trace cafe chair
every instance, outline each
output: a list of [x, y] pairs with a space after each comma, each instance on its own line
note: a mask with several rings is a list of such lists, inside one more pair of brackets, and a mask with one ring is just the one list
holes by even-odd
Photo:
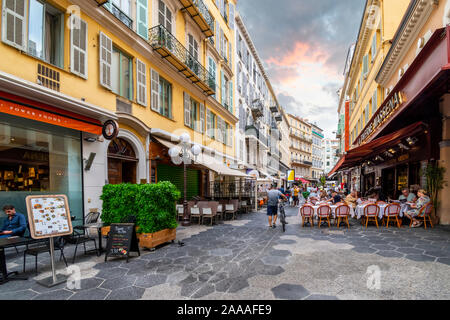
[[385, 210], [385, 214], [383, 218], [383, 227], [385, 224], [387, 228], [389, 228], [389, 224], [390, 222], [394, 222], [396, 223], [398, 228], [401, 228], [401, 220], [399, 219], [399, 215], [401, 211], [401, 207], [398, 203], [394, 203], [388, 205]]
[[235, 220], [236, 218], [236, 213], [237, 211], [234, 205], [235, 204], [226, 204], [225, 207], [225, 217], [227, 217], [227, 215], [231, 215], [232, 216], [232, 220]]
[[308, 205], [305, 205], [300, 208], [300, 213], [302, 217], [302, 227], [306, 227], [306, 223], [310, 223], [312, 229], [314, 226], [314, 209], [312, 206]]
[[243, 213], [248, 213], [249, 211], [249, 206], [247, 205], [247, 201], [241, 201], [240, 206]]
[[[46, 253], [46, 252], [50, 254], [50, 249], [49, 240], [47, 239], [43, 245], [42, 241], [39, 246], [31, 247], [31, 248], [27, 246], [26, 250], [24, 252], [23, 268], [23, 272], [25, 273], [26, 267], [26, 257], [27, 255], [34, 256], [35, 258], [35, 272], [37, 276], [38, 274], [38, 255], [42, 253]], [[62, 237], [58, 237], [54, 239], [54, 249], [60, 251], [60, 261], [62, 258], [67, 268], [68, 265], [64, 254], [64, 240]]]
[[177, 213], [177, 217], [179, 221], [182, 221], [184, 217], [184, 206], [182, 205], [177, 205], [176, 207]]
[[368, 223], [372, 221], [373, 223], [374, 221], [376, 225], [378, 229], [379, 228], [378, 221], [378, 217], [380, 209], [377, 205], [373, 204], [369, 204], [364, 207], [364, 211], [365, 223], [366, 228], [368, 227]]
[[328, 226], [331, 227], [330, 216], [332, 212], [332, 210], [330, 206], [328, 205], [321, 205], [317, 210], [319, 219], [318, 226], [320, 229], [322, 222], [322, 220], [324, 220], [328, 222]]
[[202, 208], [202, 222], [204, 222], [206, 217], [206, 219], [210, 219], [211, 225], [212, 226], [216, 216], [212, 211], [212, 208]]
[[340, 204], [335, 210], [335, 212], [337, 227], [340, 228], [341, 220], [344, 222], [346, 222], [348, 229], [350, 228], [349, 221], [348, 216], [349, 218], [350, 212], [350, 208], [349, 206], [345, 204]]
[[[434, 228], [432, 221], [431, 214], [432, 214], [433, 206], [431, 203], [428, 203], [428, 204], [421, 208], [417, 217], [416, 218], [417, 220], [421, 220], [421, 218], [425, 229], [427, 229], [427, 220], [430, 224], [431, 228]], [[411, 219], [411, 222], [410, 227], [411, 227], [413, 223], [413, 219]]]
[[200, 208], [193, 206], [195, 207], [190, 208], [190, 221], [192, 222], [193, 219], [197, 218], [200, 226], [202, 219], [202, 215], [200, 211]]

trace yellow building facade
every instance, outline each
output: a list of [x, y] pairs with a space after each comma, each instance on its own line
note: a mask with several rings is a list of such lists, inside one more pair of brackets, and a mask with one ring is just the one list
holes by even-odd
[[391, 45], [391, 41], [406, 10], [410, 1], [406, 0], [372, 0], [367, 2], [360, 27], [358, 38], [348, 76], [348, 82], [347, 91], [343, 93], [347, 96], [350, 102], [350, 120], [349, 124], [350, 146], [357, 147], [357, 138], [383, 101], [386, 95], [385, 90], [375, 82], [375, 78]]
[[290, 168], [295, 171], [297, 178], [312, 179], [312, 164], [313, 166], [312, 157], [312, 127], [310, 123], [305, 120], [291, 114], [288, 114], [288, 118], [290, 138], [290, 149], [291, 155]]
[[[20, 127], [20, 112], [29, 112], [28, 119], [39, 121], [34, 110], [60, 115], [62, 119], [54, 118], [58, 125], [80, 133], [79, 142], [82, 148], [81, 177], [84, 200], [76, 207], [102, 208], [99, 198], [103, 184], [126, 182], [137, 183], [158, 182], [158, 166], [173, 165], [166, 152], [171, 145], [178, 144], [180, 135], [187, 132], [193, 143], [200, 145], [210, 158], [215, 158], [219, 164], [226, 167], [235, 161], [234, 128], [238, 120], [234, 100], [234, 78], [233, 57], [234, 31], [236, 0], [112, 0], [100, 5], [95, 0], [53, 1], [25, 0], [0, 0], [2, 12], [0, 54], [0, 98], [8, 118], [4, 123], [5, 138], [11, 131], [7, 126], [16, 121]], [[207, 192], [205, 187], [214, 176], [202, 168], [194, 179], [203, 181], [195, 189], [198, 194]], [[109, 120], [115, 121], [119, 130], [111, 141], [102, 137], [102, 126]], [[21, 185], [21, 191], [59, 191], [40, 186], [40, 190]], [[13, 105], [28, 108], [14, 114]], [[7, 191], [19, 190], [5, 184]], [[6, 167], [3, 171], [14, 171], [18, 168]], [[33, 139], [39, 140], [37, 133], [33, 133]], [[114, 131], [114, 125], [105, 129]], [[46, 128], [51, 136], [52, 127]]]

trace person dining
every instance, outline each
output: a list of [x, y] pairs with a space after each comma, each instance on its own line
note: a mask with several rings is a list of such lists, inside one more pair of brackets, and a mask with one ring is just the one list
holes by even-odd
[[346, 204], [354, 209], [356, 208], [358, 199], [358, 193], [356, 191], [352, 191], [344, 200], [344, 201]]
[[14, 205], [6, 205], [2, 208], [4, 212], [7, 216], [0, 231], [0, 238], [8, 238], [16, 236], [23, 236], [27, 228], [27, 225], [25, 217], [23, 214], [16, 212]]
[[327, 201], [329, 198], [327, 192], [324, 190], [322, 190], [320, 194], [320, 200], [323, 201]]
[[422, 189], [418, 191], [418, 198], [416, 202], [417, 203], [410, 205], [411, 209], [404, 213], [406, 217], [413, 221], [412, 227], [415, 228], [420, 227], [423, 223], [416, 219], [416, 218], [419, 214], [421, 209], [431, 201], [426, 191]]
[[414, 202], [418, 199], [417, 198], [414, 193], [411, 193], [408, 188], [404, 188], [402, 191], [402, 193], [399, 198], [398, 200], [402, 202]]
[[335, 206], [338, 203], [342, 202], [342, 198], [335, 190], [332, 194], [332, 198], [333, 196], [332, 201]]

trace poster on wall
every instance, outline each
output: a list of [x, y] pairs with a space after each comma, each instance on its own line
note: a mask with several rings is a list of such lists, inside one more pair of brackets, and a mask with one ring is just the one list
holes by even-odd
[[29, 225], [30, 230], [30, 234], [33, 239], [39, 239], [50, 238], [68, 235], [73, 233], [70, 214], [67, 197], [64, 195], [44, 195], [42, 196], [30, 196], [26, 197], [26, 201]]
[[287, 181], [290, 182], [295, 182], [295, 170], [288, 170], [287, 173]]

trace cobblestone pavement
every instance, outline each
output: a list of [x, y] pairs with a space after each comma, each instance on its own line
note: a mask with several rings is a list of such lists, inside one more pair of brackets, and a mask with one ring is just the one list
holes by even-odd
[[[383, 228], [369, 227], [366, 231], [357, 220], [351, 220], [352, 228], [302, 227], [296, 209], [289, 208], [287, 212], [289, 224], [285, 234], [280, 228], [268, 229], [265, 212], [240, 215], [238, 219], [211, 227], [194, 225], [187, 228], [179, 227], [176, 236], [186, 244], [182, 248], [176, 243], [164, 246], [154, 252], [142, 251], [140, 257], [133, 258], [129, 261], [110, 259], [106, 264], [103, 257], [85, 255], [79, 251], [76, 264], [80, 269], [82, 278], [79, 289], [70, 289], [66, 283], [49, 289], [36, 284], [36, 280], [49, 276], [49, 257], [47, 253], [39, 255], [39, 276], [34, 276], [34, 257], [27, 257], [27, 281], [12, 281], [0, 286], [0, 299], [92, 300], [137, 299], [199, 299], [242, 300], [287, 299], [291, 300], [312, 299], [450, 299], [450, 228], [440, 226], [433, 229]], [[23, 247], [18, 255], [14, 249], [7, 251], [8, 271], [22, 271], [23, 259]], [[67, 247], [65, 252], [70, 261], [73, 254], [73, 247]], [[67, 272], [63, 263], [58, 261], [59, 272]]]

